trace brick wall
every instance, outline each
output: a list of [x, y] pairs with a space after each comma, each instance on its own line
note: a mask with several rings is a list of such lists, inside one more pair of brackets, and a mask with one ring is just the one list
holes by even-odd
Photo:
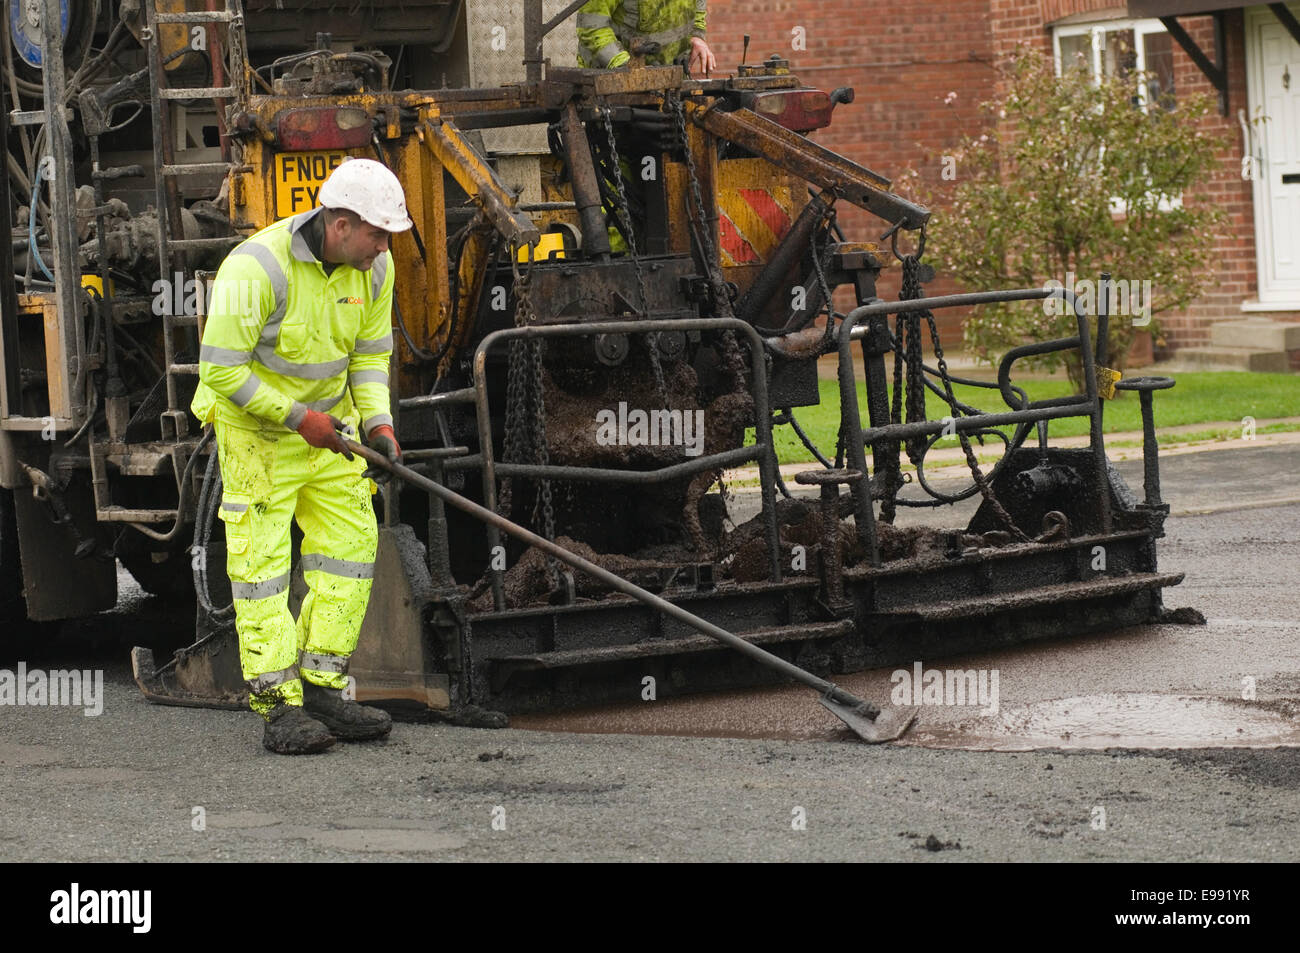
[[[897, 182], [911, 168], [926, 182], [938, 185], [942, 156], [979, 123], [978, 103], [992, 95], [993, 83], [987, 0], [915, 3], [905, 7], [880, 8], [844, 0], [756, 0], [746, 3], [713, 1], [710, 5], [709, 39], [723, 73], [732, 73], [740, 61], [743, 34], [750, 33], [749, 62], [759, 61], [776, 52], [791, 61], [792, 68], [803, 82], [828, 90], [851, 85], [857, 94], [853, 104], [837, 106], [833, 126], [814, 134], [820, 143]], [[839, 218], [849, 240], [876, 240], [888, 227], [881, 219], [841, 202]], [[960, 342], [961, 330], [956, 316], [939, 316], [945, 344]], [[877, 292], [884, 298], [897, 297], [898, 267], [884, 273]], [[960, 290], [940, 278], [925, 288], [930, 296]], [[792, 49], [794, 27], [803, 27], [806, 50]], [[851, 299], [836, 300], [840, 308], [851, 306]]]
[[[915, 169], [922, 188], [938, 185], [942, 156], [966, 134], [978, 131], [983, 120], [977, 104], [994, 96], [998, 85], [995, 66], [1020, 43], [1047, 53], [1051, 50], [1050, 22], [1069, 15], [1115, 9], [1116, 0], [954, 0], [950, 2], [921, 2], [877, 16], [872, 8], [842, 0], [758, 0], [745, 4], [716, 0], [711, 4], [709, 37], [723, 73], [733, 72], [740, 59], [743, 33], [751, 33], [750, 62], [780, 52], [804, 81], [828, 90], [845, 84], [856, 88], [856, 102], [837, 108], [834, 126], [816, 135], [821, 143], [896, 181]], [[1240, 178], [1241, 141], [1235, 112], [1246, 105], [1242, 12], [1230, 11], [1225, 23], [1229, 78], [1229, 115], [1206, 120], [1213, 132], [1228, 134], [1228, 147], [1211, 182], [1183, 199], [1188, 203], [1215, 202], [1229, 213], [1228, 225], [1209, 239], [1214, 245], [1214, 273], [1203, 296], [1184, 312], [1160, 314], [1166, 347], [1157, 356], [1181, 346], [1206, 343], [1211, 322], [1241, 316], [1240, 301], [1257, 296], [1251, 185]], [[1174, 44], [1175, 80], [1179, 95], [1214, 90], [1187, 55]], [[885, 229], [879, 219], [851, 207], [841, 210], [841, 220], [850, 238], [873, 239]], [[1213, 57], [1212, 18], [1179, 19], [1201, 48]], [[945, 344], [960, 342], [959, 315], [940, 315]], [[881, 279], [882, 298], [897, 294], [897, 268]], [[925, 289], [930, 296], [960, 290], [941, 277]], [[792, 50], [793, 28], [802, 26], [807, 50]]]
[[1104, 11], [1111, 11], [1124, 5], [1116, 0], [1038, 0], [1039, 12], [1038, 23], [1043, 24], [1049, 24], [1070, 15], [1089, 13], [1100, 13]]
[[[1226, 135], [1227, 149], [1221, 153], [1216, 173], [1205, 188], [1183, 199], [1188, 203], [1213, 202], [1228, 213], [1228, 223], [1218, 234], [1205, 237], [1214, 244], [1213, 273], [1204, 294], [1184, 311], [1159, 315], [1167, 347], [1157, 350], [1157, 358], [1181, 347], [1208, 344], [1209, 326], [1217, 321], [1241, 318], [1240, 302], [1258, 297], [1257, 268], [1251, 183], [1241, 178], [1242, 143], [1237, 111], [1246, 107], [1245, 37], [1242, 10], [1233, 10], [1225, 15], [1224, 36], [1228, 61], [1228, 117], [1216, 113], [1206, 120], [1207, 129], [1217, 135]], [[1175, 81], [1178, 91], [1214, 92], [1211, 84], [1183, 51], [1175, 45]], [[1208, 17], [1179, 19], [1203, 51], [1213, 51], [1213, 20]]]

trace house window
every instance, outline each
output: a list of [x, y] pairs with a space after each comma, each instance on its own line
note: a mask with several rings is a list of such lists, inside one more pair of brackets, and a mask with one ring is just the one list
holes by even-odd
[[[1143, 74], [1145, 81], [1137, 86], [1132, 102], [1146, 110], [1153, 105], [1172, 112], [1176, 105], [1173, 65], [1173, 50], [1171, 37], [1158, 19], [1118, 20], [1060, 25], [1053, 29], [1053, 50], [1058, 76], [1067, 70], [1086, 70], [1096, 84], [1102, 77], [1123, 79], [1135, 73]], [[1182, 196], [1167, 198], [1162, 196], [1157, 205], [1162, 212], [1182, 205]], [[1117, 197], [1111, 200], [1111, 212], [1116, 215], [1126, 214], [1127, 209], [1123, 200]], [[1106, 144], [1102, 144], [1100, 154], [1104, 154]]]
[[1097, 82], [1102, 77], [1124, 78], [1135, 72], [1146, 74], [1146, 81], [1138, 88], [1137, 98], [1145, 107], [1154, 104], [1172, 110], [1175, 104], [1172, 41], [1158, 19], [1143, 19], [1060, 25], [1053, 30], [1053, 48], [1058, 73], [1072, 69], [1086, 70]]

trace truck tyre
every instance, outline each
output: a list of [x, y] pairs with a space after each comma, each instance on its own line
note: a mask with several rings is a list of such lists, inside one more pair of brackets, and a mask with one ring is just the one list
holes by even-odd
[[169, 552], [165, 560], [156, 563], [151, 552], [141, 552], [118, 554], [123, 565], [144, 591], [172, 602], [192, 602], [195, 598], [193, 578], [189, 554], [183, 549], [176, 552]]
[[26, 607], [24, 599], [17, 523], [12, 490], [0, 489], [0, 622], [12, 623], [26, 621]]

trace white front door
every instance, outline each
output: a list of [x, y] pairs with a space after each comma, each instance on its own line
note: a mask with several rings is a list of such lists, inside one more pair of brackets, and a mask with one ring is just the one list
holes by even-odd
[[1294, 305], [1300, 301], [1300, 45], [1267, 8], [1251, 9], [1246, 18], [1246, 33], [1249, 119], [1262, 111], [1269, 121], [1252, 127], [1251, 141], [1257, 161], [1253, 168], [1259, 300], [1262, 304]]

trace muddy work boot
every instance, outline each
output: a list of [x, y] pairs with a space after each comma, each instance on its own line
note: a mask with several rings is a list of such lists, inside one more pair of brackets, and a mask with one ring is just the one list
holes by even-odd
[[348, 741], [373, 740], [386, 737], [391, 730], [392, 720], [387, 712], [344, 699], [341, 690], [325, 688], [303, 681], [304, 709], [322, 723], [339, 739]]
[[263, 742], [265, 748], [279, 754], [293, 755], [318, 753], [332, 746], [337, 738], [321, 723], [306, 713], [303, 708], [295, 705], [279, 704], [268, 714], [264, 731]]

